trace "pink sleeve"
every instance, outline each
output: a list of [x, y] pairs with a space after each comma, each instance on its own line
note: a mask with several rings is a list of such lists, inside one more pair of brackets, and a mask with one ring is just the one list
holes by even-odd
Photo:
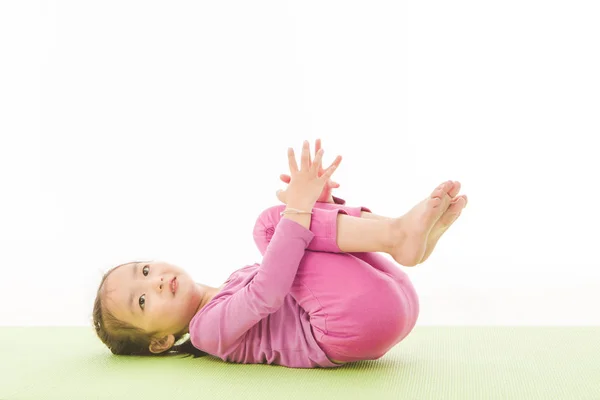
[[364, 206], [356, 207], [349, 207], [345, 205], [346, 201], [342, 199], [335, 196], [332, 196], [334, 203], [321, 202], [317, 202], [315, 205], [316, 208], [327, 209], [337, 209], [341, 208], [349, 215], [359, 217], [362, 210], [371, 213], [372, 211], [368, 208]]
[[[195, 318], [191, 321], [189, 329], [190, 339], [195, 346], [201, 343], [201, 348], [214, 351], [222, 354], [232, 347], [236, 345], [246, 332], [262, 319], [278, 310], [283, 305], [285, 297], [289, 294], [301, 260], [307, 248], [314, 236], [312, 232], [301, 225], [287, 218], [282, 218], [277, 227], [264, 255], [258, 271], [250, 283], [230, 296], [224, 297], [202, 313], [202, 318]], [[201, 322], [206, 329], [210, 329], [215, 334], [208, 335], [212, 343], [207, 343], [200, 339], [208, 339], [200, 333], [204, 329], [196, 326]]]

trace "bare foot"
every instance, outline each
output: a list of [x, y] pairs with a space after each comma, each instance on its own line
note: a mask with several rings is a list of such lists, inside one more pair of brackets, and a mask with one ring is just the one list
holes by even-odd
[[427, 239], [433, 227], [438, 220], [449, 207], [451, 200], [449, 193], [454, 186], [452, 181], [446, 181], [438, 186], [429, 197], [415, 206], [403, 216], [393, 219], [391, 225], [391, 244], [389, 254], [393, 257], [395, 261], [404, 266], [414, 266], [418, 264], [424, 256], [427, 244]]
[[462, 210], [466, 207], [468, 200], [466, 195], [463, 195], [453, 198], [449, 207], [436, 223], [432, 229], [427, 240], [427, 247], [423, 258], [418, 264], [425, 262], [431, 254], [440, 238], [447, 230], [458, 218], [461, 214]]
[[[440, 238], [455, 221], [459, 217], [462, 210], [466, 205], [468, 201], [467, 196], [463, 195], [456, 197], [460, 191], [461, 185], [459, 181], [450, 181], [454, 186], [449, 190], [448, 194], [451, 198], [451, 202], [449, 207], [434, 225], [430, 232], [427, 240], [426, 249], [423, 258], [418, 262], [420, 264], [427, 260], [431, 254]], [[422, 201], [424, 202], [428, 200], [427, 199]]]

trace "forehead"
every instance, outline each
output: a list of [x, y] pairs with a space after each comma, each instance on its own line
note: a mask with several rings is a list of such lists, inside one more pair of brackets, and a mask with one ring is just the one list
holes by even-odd
[[118, 318], [132, 315], [130, 309], [130, 299], [131, 291], [130, 287], [133, 276], [134, 267], [136, 263], [131, 263], [115, 268], [106, 279], [104, 285], [103, 294], [112, 313]]

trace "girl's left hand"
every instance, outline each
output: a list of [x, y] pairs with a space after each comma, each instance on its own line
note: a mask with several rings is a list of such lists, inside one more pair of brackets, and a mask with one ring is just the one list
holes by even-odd
[[[328, 179], [324, 187], [322, 192], [317, 201], [318, 202], [328, 202], [333, 203], [332, 190], [334, 188], [339, 188], [340, 184], [335, 182], [330, 179]], [[284, 183], [289, 184], [291, 180], [290, 176], [285, 174], [281, 174], [280, 178]], [[315, 143], [315, 157], [317, 152], [321, 149], [321, 140], [317, 139]], [[318, 170], [318, 175], [319, 177], [323, 175], [324, 171], [321, 164]], [[279, 200], [285, 203], [285, 199], [280, 197], [280, 195], [278, 195]], [[312, 159], [309, 155], [309, 166], [312, 165]]]

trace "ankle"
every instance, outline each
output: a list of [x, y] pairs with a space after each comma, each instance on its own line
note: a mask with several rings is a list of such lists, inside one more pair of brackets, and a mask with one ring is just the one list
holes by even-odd
[[405, 235], [402, 225], [401, 217], [399, 218], [388, 218], [384, 220], [387, 232], [384, 236], [386, 238], [384, 244], [385, 252], [393, 256], [393, 254]]
[[397, 245], [397, 239], [400, 232], [401, 227], [397, 218], [386, 217], [369, 212], [365, 211], [361, 211], [361, 218], [366, 219], [375, 220], [383, 226], [385, 231], [382, 237], [383, 242], [382, 245], [383, 249], [382, 252], [392, 255], [392, 251]]

